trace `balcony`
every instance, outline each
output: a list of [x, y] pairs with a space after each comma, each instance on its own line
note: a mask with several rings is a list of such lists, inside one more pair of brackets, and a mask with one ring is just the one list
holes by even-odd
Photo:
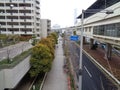
[[19, 28], [25, 28], [24, 25], [20, 25]]
[[0, 16], [5, 16], [5, 15], [4, 11], [5, 13], [4, 9], [3, 11], [0, 11]]
[[26, 28], [33, 28], [33, 26], [26, 26]]
[[40, 9], [40, 5], [38, 4], [36, 4], [36, 8], [39, 9]]
[[13, 28], [19, 28], [21, 26], [17, 25], [13, 25]]
[[19, 8], [18, 7], [14, 7], [11, 9], [11, 7], [10, 6], [6, 6], [5, 8], [6, 10], [18, 10]]
[[7, 28], [12, 28], [12, 25], [7, 25]]
[[26, 19], [26, 22], [32, 22], [34, 21], [30, 19]]
[[31, 31], [27, 32], [29, 31], [24, 32], [26, 31], [21, 31], [20, 35], [21, 34], [25, 34], [32, 35], [34, 33], [32, 31], [30, 32]]
[[34, 8], [28, 7], [24, 7], [26, 6], [22, 7], [19, 7], [19, 10], [26, 10], [24, 9], [28, 10], [32, 10]]
[[26, 16], [34, 16], [34, 14], [32, 13], [26, 13]]

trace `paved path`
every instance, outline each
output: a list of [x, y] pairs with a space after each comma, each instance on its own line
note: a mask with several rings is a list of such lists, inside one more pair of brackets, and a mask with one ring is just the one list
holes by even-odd
[[32, 46], [29, 42], [22, 42], [12, 45], [2, 48], [0, 48], [0, 61], [1, 61], [7, 58], [9, 54], [9, 58], [13, 58], [18, 55], [22, 53], [22, 52], [27, 50], [33, 47]]
[[63, 62], [64, 58], [63, 54], [62, 41], [60, 40], [61, 38], [60, 36], [59, 38], [59, 42], [58, 40], [59, 44], [58, 42], [58, 48], [56, 48], [56, 52], [55, 59], [54, 59], [51, 71], [48, 73], [47, 77], [42, 90], [68, 90], [67, 87], [67, 79], [66, 75], [63, 71], [63, 64], [64, 60]]

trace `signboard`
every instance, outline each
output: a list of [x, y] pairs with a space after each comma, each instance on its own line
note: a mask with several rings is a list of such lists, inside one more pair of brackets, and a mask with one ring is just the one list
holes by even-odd
[[70, 36], [70, 40], [74, 41], [78, 41], [79, 40], [79, 36], [75, 35], [74, 36]]

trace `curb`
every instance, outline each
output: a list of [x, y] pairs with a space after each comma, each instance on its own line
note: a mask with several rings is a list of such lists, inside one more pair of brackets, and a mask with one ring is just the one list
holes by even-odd
[[37, 77], [38, 76], [36, 76], [28, 90], [31, 90], [32, 87]]
[[71, 86], [70, 77], [68, 75], [67, 79], [68, 83], [68, 90], [71, 90]]
[[47, 71], [45, 74], [42, 82], [39, 90], [42, 90], [45, 80], [47, 76]]
[[120, 85], [120, 81], [117, 79], [109, 72], [101, 65], [91, 56], [88, 54], [90, 53], [87, 53], [84, 49], [83, 51], [88, 57], [91, 57], [89, 58], [93, 60], [93, 62], [94, 62], [106, 73], [119, 85]]

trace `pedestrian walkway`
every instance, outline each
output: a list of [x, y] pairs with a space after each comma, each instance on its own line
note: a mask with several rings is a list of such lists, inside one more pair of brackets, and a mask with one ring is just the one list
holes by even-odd
[[49, 71], [46, 79], [42, 90], [68, 90], [67, 87], [67, 77], [63, 70], [64, 58], [63, 54], [62, 41], [61, 39], [63, 38], [59, 37], [58, 46], [56, 49], [55, 54], [55, 58], [53, 62], [52, 68], [50, 72]]

